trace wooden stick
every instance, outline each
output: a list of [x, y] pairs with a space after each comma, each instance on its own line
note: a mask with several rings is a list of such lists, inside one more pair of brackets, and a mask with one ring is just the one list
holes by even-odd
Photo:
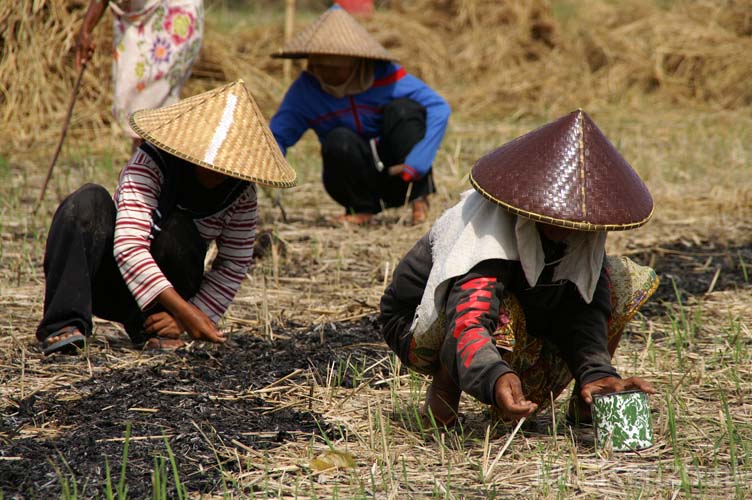
[[[295, 11], [296, 5], [295, 0], [286, 0], [285, 7], [285, 23], [284, 38], [286, 43], [291, 38], [294, 26]], [[289, 59], [285, 59], [283, 63], [283, 75], [285, 82], [289, 82], [291, 77], [292, 61]]]
[[59, 141], [52, 159], [48, 168], [47, 174], [40, 192], [33, 214], [36, 214], [41, 205], [43, 199], [49, 182], [51, 178], [54, 167], [59, 155], [70, 123], [74, 106], [81, 84], [83, 75], [85, 71], [88, 62], [86, 59], [82, 64], [80, 69], [72, 92]]
[[499, 452], [494, 460], [488, 468], [483, 474], [484, 480], [488, 478], [490, 474], [501, 458], [504, 453], [511, 443], [513, 439], [525, 421], [527, 417], [522, 417], [519, 421], [511, 434], [502, 448]]

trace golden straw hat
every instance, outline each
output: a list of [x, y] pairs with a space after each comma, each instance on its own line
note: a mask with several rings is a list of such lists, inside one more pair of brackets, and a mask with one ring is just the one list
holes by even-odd
[[275, 187], [285, 188], [296, 185], [296, 173], [285, 160], [257, 105], [241, 79], [229, 84], [185, 99], [166, 107], [136, 111], [130, 117], [130, 125], [139, 136], [161, 149], [202, 167], [233, 177]]
[[376, 60], [396, 61], [381, 44], [372, 37], [354, 18], [338, 5], [334, 4], [319, 19], [288, 41], [282, 49], [272, 56], [278, 58], [305, 58], [311, 55], [335, 55], [357, 57]]
[[470, 179], [473, 187], [486, 197], [519, 215], [556, 226], [588, 231], [632, 229], [645, 224], [653, 214], [653, 200], [646, 186], [637, 174], [585, 112], [579, 110], [513, 140], [479, 159], [472, 169]]

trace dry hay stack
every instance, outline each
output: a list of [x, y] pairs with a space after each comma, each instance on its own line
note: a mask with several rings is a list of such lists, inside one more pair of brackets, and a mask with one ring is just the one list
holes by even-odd
[[[746, 55], [752, 52], [752, 0], [675, 2], [670, 9], [662, 9], [655, 0], [558, 2], [571, 11], [565, 15], [555, 12], [556, 5], [544, 0], [521, 2], [510, 0], [415, 0], [392, 3], [392, 14], [378, 16], [370, 25], [385, 44], [400, 42], [390, 49], [397, 54], [429, 55], [434, 67], [427, 69], [414, 57], [404, 60], [407, 66], [440, 88], [457, 110], [470, 115], [561, 113], [578, 106], [594, 107], [636, 94], [654, 94], [670, 103], [701, 104], [731, 108], [752, 104], [752, 88], [746, 75], [752, 74], [752, 60]], [[415, 25], [430, 29], [430, 37], [418, 30], [411, 37]]]
[[[78, 28], [87, 4], [85, 0], [72, 1], [58, 0], [24, 0], [16, 2], [0, 2], [0, 128], [6, 132], [2, 149], [20, 150], [38, 146], [53, 146], [59, 135], [60, 129], [77, 75], [74, 65], [73, 54]], [[109, 125], [111, 102], [110, 72], [111, 30], [97, 30], [97, 50], [84, 76], [71, 127], [72, 133], [79, 136], [86, 134], [89, 138]]]
[[[523, 114], [542, 115], [560, 114], [578, 106], [593, 109], [610, 102], [621, 103], [648, 93], [668, 103], [708, 105], [733, 108], [752, 104], [752, 58], [752, 0], [680, 0], [663, 9], [656, 0], [552, 2], [545, 0], [402, 0], [382, 5], [371, 20], [365, 21], [369, 30], [413, 72], [435, 87], [451, 101], [456, 114], [465, 118], [484, 119]], [[76, 75], [72, 59], [75, 39], [87, 2], [83, 0], [22, 0], [18, 2], [0, 2], [0, 127], [12, 131], [0, 145], [0, 151], [45, 150], [55, 143]], [[282, 62], [268, 57], [284, 42], [282, 25], [248, 26], [242, 18], [229, 32], [214, 26], [209, 15], [202, 53], [183, 95], [192, 94], [237, 78], [244, 78], [267, 116], [274, 111], [288, 84], [282, 81]], [[111, 17], [108, 13], [94, 32], [98, 48], [86, 74], [69, 135], [102, 145], [104, 136], [122, 140], [118, 127], [111, 125]], [[296, 61], [294, 75], [302, 64]]]

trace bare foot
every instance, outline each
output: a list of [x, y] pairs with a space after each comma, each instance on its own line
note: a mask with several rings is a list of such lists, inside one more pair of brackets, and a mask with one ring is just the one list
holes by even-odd
[[426, 221], [428, 217], [428, 210], [429, 206], [427, 198], [424, 197], [413, 200], [412, 205], [412, 224], [415, 225], [420, 224]]
[[427, 415], [430, 410], [437, 423], [446, 427], [452, 427], [457, 421], [458, 410], [461, 393], [461, 389], [454, 383], [445, 367], [443, 365], [439, 371], [435, 374], [427, 392], [424, 410]]
[[185, 346], [185, 342], [178, 338], [173, 338], [161, 337], [153, 337], [148, 339], [146, 343], [144, 348], [147, 350], [160, 350], [169, 351], [176, 350]]
[[345, 223], [356, 225], [366, 225], [372, 223], [373, 214], [367, 213], [357, 213], [353, 214], [346, 214], [339, 216], [334, 219], [334, 222], [342, 224]]

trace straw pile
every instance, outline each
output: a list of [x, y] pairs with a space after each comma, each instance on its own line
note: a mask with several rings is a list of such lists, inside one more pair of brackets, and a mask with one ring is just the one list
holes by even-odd
[[[527, 114], [540, 115], [560, 114], [576, 107], [596, 108], [612, 103], [641, 105], [640, 98], [647, 94], [670, 105], [735, 108], [752, 104], [752, 87], [747, 80], [752, 68], [752, 0], [674, 2], [670, 8], [661, 8], [655, 0], [556, 2], [537, 0], [526, 2], [487, 0], [397, 0], [381, 5], [374, 18], [366, 22], [368, 29], [413, 72], [437, 88], [452, 104], [456, 114], [473, 119]], [[16, 132], [5, 140], [4, 149], [15, 151], [54, 145], [76, 74], [71, 60], [76, 35], [85, 7], [84, 0], [25, 0], [0, 4], [0, 127]], [[251, 26], [241, 24], [229, 32], [216, 29], [208, 19], [205, 41], [193, 78], [183, 93], [191, 94], [239, 77], [245, 78], [267, 116], [274, 111], [287, 85], [282, 80], [282, 63], [267, 56], [282, 44], [283, 29], [281, 25]], [[117, 137], [117, 130], [110, 132], [110, 65], [111, 23], [106, 18], [95, 31], [98, 49], [86, 75], [70, 134], [79, 138]]]

